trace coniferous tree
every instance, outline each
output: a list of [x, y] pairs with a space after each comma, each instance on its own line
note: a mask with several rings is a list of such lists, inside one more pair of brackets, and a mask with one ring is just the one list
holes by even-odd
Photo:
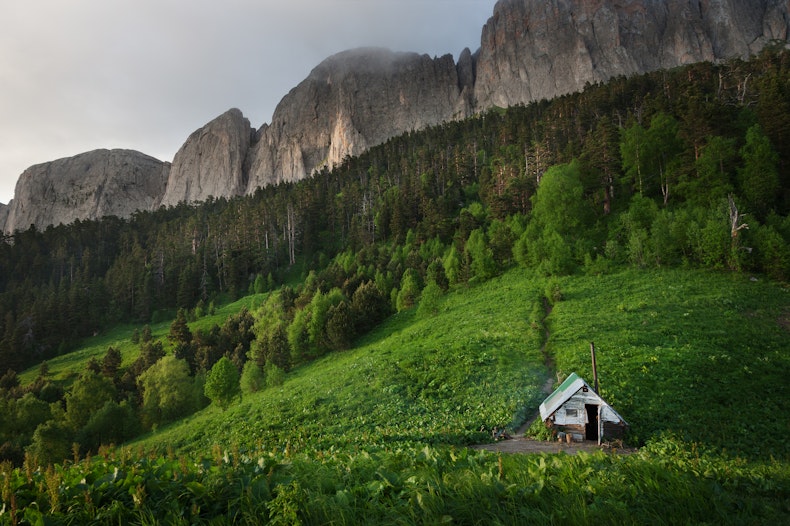
[[114, 378], [119, 371], [122, 361], [122, 357], [120, 352], [117, 348], [110, 346], [101, 362], [101, 372], [105, 377]]
[[769, 139], [763, 132], [759, 125], [754, 125], [747, 131], [745, 143], [740, 152], [744, 165], [738, 172], [740, 192], [746, 199], [753, 213], [762, 218], [767, 217], [769, 211], [773, 209], [776, 203], [780, 187], [780, 182], [778, 170], [778, 162], [779, 158]]
[[355, 336], [355, 326], [351, 306], [343, 299], [339, 304], [330, 306], [327, 313], [326, 326], [326, 333], [329, 345], [334, 350], [344, 350], [349, 348]]
[[185, 309], [182, 308], [177, 310], [177, 317], [170, 326], [168, 338], [173, 346], [173, 352], [176, 358], [185, 360], [193, 374], [197, 368], [197, 363], [194, 343], [192, 333], [187, 324]]

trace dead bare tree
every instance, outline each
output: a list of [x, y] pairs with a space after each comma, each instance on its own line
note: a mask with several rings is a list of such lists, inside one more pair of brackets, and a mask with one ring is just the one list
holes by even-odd
[[738, 237], [738, 232], [743, 229], [747, 229], [749, 228], [748, 224], [743, 222], [743, 218], [744, 216], [740, 214], [734, 201], [731, 194], [728, 196], [729, 208], [729, 212], [731, 227], [731, 236], [733, 239]]

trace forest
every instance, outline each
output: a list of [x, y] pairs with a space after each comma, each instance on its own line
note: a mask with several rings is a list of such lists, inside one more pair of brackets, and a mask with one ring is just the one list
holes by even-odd
[[[400, 136], [303, 181], [259, 189], [254, 195], [140, 212], [127, 220], [113, 217], [14, 233], [0, 241], [0, 382], [0, 457], [20, 465], [28, 452], [53, 462], [70, 456], [73, 443], [81, 454], [125, 440], [205, 406], [210, 400], [225, 403], [235, 390], [223, 390], [223, 377], [250, 388], [333, 351], [341, 350], [394, 313], [412, 308], [431, 309], [436, 299], [451, 288], [488, 280], [514, 267], [530, 268], [545, 276], [604, 274], [615, 268], [683, 267], [760, 274], [781, 282], [790, 275], [790, 52], [768, 50], [751, 60], [701, 64], [588, 86], [583, 92], [524, 106], [494, 110], [472, 118]], [[140, 356], [123, 368], [119, 350], [111, 348], [69, 387], [47, 381], [46, 361], [71, 351], [80, 341], [120, 323], [136, 323], [144, 328], [134, 337]], [[213, 313], [216, 305], [264, 291], [272, 293], [256, 312], [243, 310], [220, 324], [192, 333], [186, 323]], [[147, 325], [172, 319], [166, 346], [152, 339]], [[18, 373], [38, 365], [41, 371], [38, 380], [23, 386]]]

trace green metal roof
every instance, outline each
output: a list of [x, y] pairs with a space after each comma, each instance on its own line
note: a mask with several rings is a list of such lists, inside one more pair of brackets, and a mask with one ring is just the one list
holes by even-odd
[[552, 414], [570, 398], [581, 389], [585, 386], [591, 391], [600, 402], [600, 404], [605, 406], [615, 414], [622, 422], [627, 424], [621, 416], [595, 392], [589, 384], [574, 372], [569, 375], [555, 391], [546, 398], [540, 406], [540, 410], [541, 418], [544, 420]]
[[540, 406], [541, 417], [544, 419], [569, 398], [583, 386], [587, 383], [574, 372], [570, 374], [554, 392], [546, 398]]
[[575, 372], [570, 374], [554, 392], [545, 399], [543, 403], [547, 406], [552, 405], [552, 401], [553, 399], [561, 397], [576, 381], [581, 379]]

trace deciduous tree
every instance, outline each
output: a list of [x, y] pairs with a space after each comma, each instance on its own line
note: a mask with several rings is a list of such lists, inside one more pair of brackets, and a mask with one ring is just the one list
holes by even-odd
[[231, 404], [233, 400], [241, 394], [238, 371], [231, 361], [227, 357], [223, 357], [215, 364], [207, 375], [204, 390], [205, 395], [224, 410]]
[[138, 383], [142, 390], [143, 402], [142, 406], [143, 424], [148, 428], [160, 424], [172, 421], [191, 413], [196, 408], [194, 402], [196, 398], [194, 391], [195, 384], [189, 373], [189, 369], [186, 362], [171, 355], [166, 355], [153, 365], [138, 378]]

